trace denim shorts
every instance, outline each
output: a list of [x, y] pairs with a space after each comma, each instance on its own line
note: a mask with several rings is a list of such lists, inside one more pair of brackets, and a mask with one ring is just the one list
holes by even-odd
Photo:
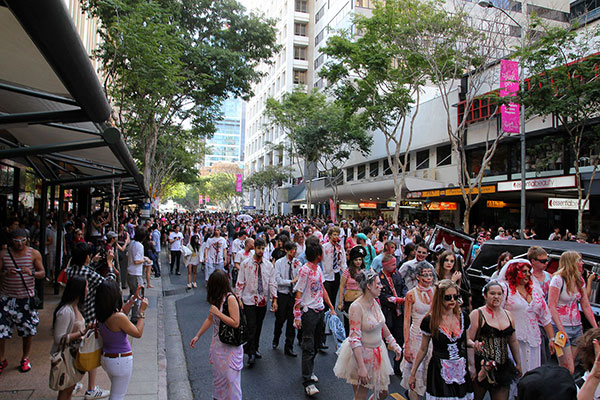
[[[567, 336], [567, 341], [565, 346], [572, 346], [576, 347], [578, 339], [583, 335], [583, 329], [581, 324], [574, 326], [570, 326], [564, 325], [564, 329]], [[556, 334], [558, 332], [558, 328], [553, 324], [554, 333]]]

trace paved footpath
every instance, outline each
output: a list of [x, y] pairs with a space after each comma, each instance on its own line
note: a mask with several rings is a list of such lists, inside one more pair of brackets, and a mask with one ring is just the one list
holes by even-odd
[[[48, 387], [48, 380], [50, 367], [49, 352], [53, 341], [51, 329], [53, 312], [60, 299], [59, 295], [53, 295], [53, 288], [47, 284], [45, 291], [45, 302], [44, 309], [39, 311], [40, 317], [40, 323], [37, 336], [34, 338], [31, 358], [32, 370], [25, 374], [18, 372], [18, 365], [21, 354], [21, 339], [17, 337], [16, 331], [11, 340], [7, 341], [6, 348], [9, 365], [0, 376], [0, 400], [37, 400], [56, 399], [57, 393]], [[139, 339], [129, 338], [134, 355], [134, 362], [133, 373], [126, 398], [134, 400], [167, 400], [166, 362], [164, 340], [164, 328], [162, 320], [163, 305], [162, 296], [162, 285], [160, 279], [152, 279], [151, 284], [156, 287], [146, 290], [146, 296], [149, 300], [143, 336]], [[102, 389], [110, 389], [110, 382], [107, 375], [102, 368], [98, 368], [97, 383]], [[85, 387], [74, 395], [73, 399], [83, 399], [84, 390], [87, 386], [87, 375], [81, 380]]]

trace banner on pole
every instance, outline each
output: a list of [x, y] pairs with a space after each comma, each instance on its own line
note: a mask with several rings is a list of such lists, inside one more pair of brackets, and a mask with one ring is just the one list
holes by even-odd
[[209, 195], [206, 195], [205, 198], [205, 203], [209, 203], [210, 200]]
[[236, 192], [242, 192], [242, 186], [243, 178], [242, 174], [237, 174], [236, 177]]
[[201, 193], [199, 196], [199, 204], [202, 204], [203, 202], [203, 196]]
[[[517, 61], [507, 60], [501, 60], [500, 83], [500, 97], [516, 97], [519, 87], [519, 66]], [[520, 104], [510, 103], [501, 106], [501, 110], [502, 128], [505, 133], [520, 133]]]
[[333, 223], [336, 223], [336, 209], [335, 204], [332, 198], [329, 198], [330, 212], [331, 219]]

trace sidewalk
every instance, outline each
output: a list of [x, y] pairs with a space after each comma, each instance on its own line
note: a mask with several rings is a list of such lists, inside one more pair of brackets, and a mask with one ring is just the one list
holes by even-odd
[[[39, 310], [40, 322], [37, 335], [34, 339], [30, 359], [33, 369], [28, 373], [23, 374], [18, 371], [18, 366], [21, 355], [21, 340], [15, 332], [12, 339], [6, 342], [6, 355], [9, 365], [0, 376], [0, 400], [37, 400], [56, 399], [57, 393], [48, 387], [49, 372], [50, 370], [49, 353], [53, 341], [51, 329], [53, 312], [61, 296], [53, 295], [53, 288], [48, 284], [45, 289], [45, 302], [43, 310]], [[166, 362], [164, 340], [162, 285], [161, 278], [150, 281], [154, 288], [146, 290], [146, 296], [149, 300], [143, 336], [139, 339], [129, 338], [134, 355], [134, 362], [133, 373], [126, 398], [134, 400], [167, 400]], [[110, 389], [110, 381], [105, 371], [100, 366], [97, 376], [97, 385], [104, 389]], [[73, 399], [82, 399], [87, 386], [87, 374], [81, 381], [85, 387], [73, 395]], [[129, 294], [127, 289], [124, 294]]]

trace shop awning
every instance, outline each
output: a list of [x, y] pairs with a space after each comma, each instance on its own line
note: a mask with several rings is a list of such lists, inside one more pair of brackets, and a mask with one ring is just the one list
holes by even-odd
[[148, 196], [142, 178], [120, 132], [108, 124], [111, 108], [81, 40], [62, 0], [0, 0], [0, 159], [10, 159], [29, 166], [50, 185], [62, 185], [65, 189], [83, 185], [95, 187], [97, 194], [109, 193], [111, 182], [122, 183], [122, 201], [138, 201]]

